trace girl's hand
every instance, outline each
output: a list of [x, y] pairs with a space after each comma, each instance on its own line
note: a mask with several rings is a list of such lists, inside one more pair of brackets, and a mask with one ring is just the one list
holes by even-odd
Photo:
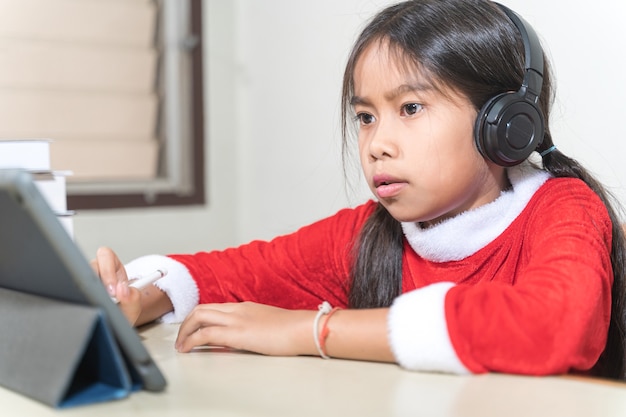
[[288, 310], [250, 302], [241, 303], [211, 304], [198, 305], [187, 317], [181, 325], [176, 343], [176, 349], [181, 352], [189, 352], [195, 347], [206, 345], [221, 346], [250, 351], [268, 355], [288, 356], [309, 354], [313, 355], [317, 353], [312, 334], [312, 327], [316, 312], [301, 310]]
[[128, 278], [124, 266], [115, 253], [110, 248], [102, 247], [97, 250], [96, 259], [91, 261], [91, 265], [100, 278], [110, 296], [117, 298], [120, 309], [130, 323], [134, 325], [141, 314], [142, 309], [140, 301], [140, 293], [137, 289], [129, 287], [128, 282]]

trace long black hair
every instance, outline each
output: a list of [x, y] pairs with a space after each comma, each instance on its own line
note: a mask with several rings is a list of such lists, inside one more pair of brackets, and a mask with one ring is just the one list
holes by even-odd
[[[364, 50], [374, 42], [384, 42], [407, 70], [416, 70], [437, 84], [450, 87], [465, 94], [478, 110], [492, 97], [507, 91], [517, 91], [522, 82], [525, 62], [524, 47], [518, 30], [495, 4], [486, 0], [412, 0], [388, 7], [374, 17], [361, 33], [354, 45], [345, 70], [342, 95], [342, 124], [344, 159], [345, 164], [349, 150], [348, 141], [352, 111], [350, 101], [354, 94], [354, 69]], [[365, 224], [356, 242], [349, 302], [351, 308], [368, 308], [389, 306], [402, 290], [402, 266], [403, 234], [400, 223], [379, 203], [376, 209]], [[596, 179], [576, 161], [557, 150], [544, 154], [542, 161], [543, 168], [556, 177], [580, 178], [597, 194], [606, 206], [613, 224], [611, 258], [614, 276], [610, 327], [606, 348], [594, 370], [598, 375], [618, 379], [626, 379], [624, 358], [625, 346], [626, 301], [625, 290], [625, 241], [615, 200]], [[544, 78], [539, 103], [545, 119], [545, 135], [538, 152], [546, 151], [554, 145], [549, 126], [550, 110], [554, 96], [549, 63], [544, 55]]]

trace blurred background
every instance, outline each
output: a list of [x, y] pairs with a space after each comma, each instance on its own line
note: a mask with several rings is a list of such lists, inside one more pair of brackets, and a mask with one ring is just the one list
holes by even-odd
[[[354, 160], [344, 170], [341, 159], [340, 117], [340, 92], [343, 69], [351, 44], [369, 17], [393, 1], [373, 0], [202, 0], [201, 11], [202, 40], [186, 37], [186, 48], [202, 47], [202, 85], [180, 82], [202, 100], [202, 130], [202, 176], [203, 198], [186, 204], [114, 208], [79, 208], [74, 219], [74, 238], [87, 257], [92, 258], [98, 245], [113, 247], [125, 262], [142, 254], [191, 252], [235, 246], [253, 239], [269, 239], [329, 215], [343, 207], [355, 205], [370, 197], [359, 177], [358, 161]], [[622, 75], [626, 57], [626, 3], [620, 0], [572, 1], [538, 0], [504, 0], [500, 1], [523, 15], [536, 29], [553, 64], [557, 86], [557, 99], [552, 122], [555, 141], [559, 149], [586, 164], [626, 205], [626, 165], [622, 160], [626, 151], [624, 126], [626, 119], [626, 82]], [[54, 0], [64, 2], [135, 4], [151, 16], [160, 16], [154, 25], [163, 32], [163, 4], [179, 0], [162, 0], [155, 9], [151, 0]], [[161, 123], [138, 141], [159, 143], [161, 159], [173, 147], [163, 141], [173, 123]], [[127, 120], [135, 133], [133, 122], [169, 113], [164, 103], [157, 101]], [[153, 145], [144, 145], [144, 150], [121, 150], [107, 166], [117, 173], [115, 159], [136, 161], [154, 151]], [[183, 167], [195, 157], [193, 148], [178, 156]], [[76, 192], [93, 178], [74, 179]], [[89, 116], [65, 114], [79, 123]], [[112, 32], [123, 23], [111, 18]], [[136, 98], [141, 93], [134, 90], [122, 94]], [[88, 153], [105, 155], [90, 145]], [[2, 7], [12, 1], [0, 0], [0, 16]], [[0, 59], [2, 55], [2, 32], [0, 28]], [[112, 121], [99, 129], [111, 128]], [[11, 85], [0, 88], [12, 92]], [[152, 190], [144, 198], [150, 202]], [[143, 53], [136, 50], [133, 59]], [[178, 126], [179, 135], [186, 130]]]

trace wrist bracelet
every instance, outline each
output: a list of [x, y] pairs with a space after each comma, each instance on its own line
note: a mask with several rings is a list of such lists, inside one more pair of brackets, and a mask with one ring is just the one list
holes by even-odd
[[328, 327], [328, 323], [332, 315], [337, 311], [341, 309], [340, 307], [335, 307], [327, 314], [321, 329], [319, 337], [319, 343], [320, 347], [321, 355], [324, 359], [331, 359], [327, 354], [325, 345], [326, 339], [330, 331]]
[[332, 308], [330, 304], [326, 301], [318, 306], [318, 311], [314, 320], [313, 325], [313, 336], [316, 347], [320, 356], [325, 359], [330, 359], [324, 352], [320, 344], [318, 328], [319, 322], [321, 317], [331, 312]]

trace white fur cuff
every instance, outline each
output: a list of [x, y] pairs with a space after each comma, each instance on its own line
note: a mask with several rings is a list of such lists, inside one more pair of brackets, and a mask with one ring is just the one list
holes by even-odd
[[456, 354], [449, 337], [445, 315], [445, 298], [448, 291], [454, 284], [445, 282], [430, 285], [426, 287], [406, 293], [396, 298], [390, 309], [388, 320], [389, 341], [394, 355], [398, 363], [406, 369], [418, 371], [432, 371], [462, 374], [471, 373], [462, 363]]
[[177, 323], [182, 322], [189, 313], [199, 302], [199, 291], [190, 273], [184, 265], [166, 256], [158, 255], [148, 255], [136, 259], [125, 265], [129, 277], [138, 276], [149, 273], [160, 268], [167, 268], [168, 274], [156, 282], [155, 286], [165, 292], [170, 299], [175, 310], [161, 317], [161, 321], [168, 323]]

